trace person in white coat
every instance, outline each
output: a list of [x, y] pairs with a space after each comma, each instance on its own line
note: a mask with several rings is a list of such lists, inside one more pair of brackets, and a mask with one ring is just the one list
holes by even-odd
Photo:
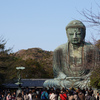
[[32, 100], [32, 92], [30, 90], [28, 95], [29, 99], [30, 100]]
[[49, 93], [49, 100], [57, 100], [57, 95], [54, 91], [51, 91], [50, 95]]

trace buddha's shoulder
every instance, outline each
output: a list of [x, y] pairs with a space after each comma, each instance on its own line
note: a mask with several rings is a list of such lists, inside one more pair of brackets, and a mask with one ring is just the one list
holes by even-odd
[[88, 51], [93, 50], [95, 52], [99, 52], [100, 54], [100, 50], [98, 49], [99, 48], [94, 45], [90, 43], [85, 42], [84, 49], [85, 50], [87, 51], [90, 50]]
[[67, 48], [68, 47], [68, 43], [64, 43], [66, 44], [63, 44], [57, 47], [54, 51], [61, 50], [63, 50]]
[[85, 45], [83, 45], [87, 48], [94, 48], [94, 45], [90, 44], [92, 43], [84, 42]]

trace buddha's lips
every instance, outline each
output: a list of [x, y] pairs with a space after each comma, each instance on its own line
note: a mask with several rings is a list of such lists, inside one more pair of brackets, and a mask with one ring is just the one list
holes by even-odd
[[78, 41], [78, 39], [73, 39], [73, 41]]

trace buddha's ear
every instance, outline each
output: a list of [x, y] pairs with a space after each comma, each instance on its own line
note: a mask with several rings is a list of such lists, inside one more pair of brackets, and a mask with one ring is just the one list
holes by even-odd
[[84, 42], [85, 39], [86, 31], [87, 30], [82, 28], [82, 39]]
[[66, 33], [68, 40], [69, 42], [69, 37], [68, 30], [67, 28]]

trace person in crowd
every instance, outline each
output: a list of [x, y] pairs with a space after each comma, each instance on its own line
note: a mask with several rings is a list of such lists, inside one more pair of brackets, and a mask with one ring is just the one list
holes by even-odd
[[93, 93], [90, 99], [91, 100], [96, 100], [96, 98]]
[[24, 91], [22, 91], [22, 99], [24, 100]]
[[15, 99], [16, 97], [16, 92], [14, 90], [13, 95]]
[[85, 96], [85, 100], [90, 100], [91, 96], [89, 93], [89, 91]]
[[69, 91], [70, 90], [66, 89], [66, 93], [68, 96], [69, 92]]
[[49, 94], [49, 100], [57, 100], [57, 95], [55, 91], [53, 89]]
[[85, 87], [84, 89], [83, 87], [82, 92], [85, 96], [86, 92]]
[[69, 93], [68, 100], [76, 100], [74, 98], [73, 91], [70, 90]]
[[74, 100], [78, 100], [77, 92], [74, 92], [74, 96], [73, 94], [74, 97]]
[[28, 95], [29, 99], [30, 100], [32, 100], [32, 91], [30, 90]]
[[62, 100], [60, 98], [60, 94], [59, 92], [58, 99], [58, 100]]
[[1, 99], [2, 100], [6, 100], [5, 96], [4, 95], [3, 93]]
[[60, 95], [60, 99], [63, 100], [67, 100], [68, 96], [67, 98], [66, 90], [63, 88], [61, 91]]
[[19, 93], [17, 97], [16, 96], [16, 100], [23, 100], [22, 95], [22, 93]]
[[41, 99], [44, 100], [48, 100], [49, 99], [49, 95], [47, 91], [47, 88], [43, 89], [43, 92], [41, 94]]
[[98, 91], [97, 93], [96, 98], [96, 100], [100, 100], [100, 96]]
[[35, 100], [42, 100], [40, 99], [38, 94], [37, 93], [35, 98], [32, 99]]
[[6, 97], [6, 100], [11, 100], [11, 96], [9, 91]]
[[29, 93], [29, 88], [27, 86], [25, 89], [25, 92]]
[[24, 100], [29, 100], [28, 92], [26, 92], [26, 94], [24, 96]]
[[36, 97], [36, 90], [34, 88], [32, 91], [32, 99], [34, 100]]
[[85, 96], [82, 92], [81, 89], [78, 94], [78, 100], [85, 100]]
[[38, 97], [41, 98], [41, 95], [42, 89], [39, 89], [39, 92]]
[[90, 90], [89, 88], [88, 92], [91, 97], [93, 93], [93, 90], [90, 86]]
[[88, 88], [86, 88], [85, 93], [86, 94], [88, 94]]
[[16, 98], [15, 92], [14, 91], [11, 95], [11, 100], [15, 100]]

